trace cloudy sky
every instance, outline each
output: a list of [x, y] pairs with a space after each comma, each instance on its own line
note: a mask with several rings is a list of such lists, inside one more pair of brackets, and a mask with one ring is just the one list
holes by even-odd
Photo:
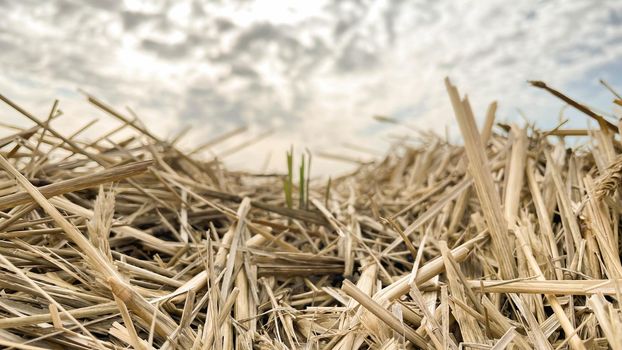
[[[131, 106], [151, 130], [165, 138], [192, 126], [181, 145], [188, 148], [241, 126], [248, 126], [248, 131], [211, 151], [218, 156], [240, 143], [271, 130], [272, 134], [248, 149], [224, 159], [232, 168], [259, 167], [271, 155], [271, 168], [284, 169], [284, 152], [292, 143], [297, 149], [345, 154], [363, 158], [368, 155], [347, 149], [350, 143], [383, 151], [388, 145], [388, 134], [413, 134], [408, 128], [379, 124], [371, 118], [377, 114], [393, 117], [415, 128], [457, 135], [442, 79], [449, 75], [463, 92], [468, 92], [478, 117], [482, 118], [488, 102], [499, 101], [499, 119], [521, 121], [520, 113], [544, 128], [556, 124], [562, 104], [542, 91], [529, 87], [526, 80], [540, 79], [605, 112], [614, 114], [610, 95], [597, 81], [602, 78], [622, 90], [622, 1], [529, 1], [488, 0], [484, 1], [366, 1], [216, 1], [0, 0], [3, 19], [0, 23], [0, 92], [43, 118], [57, 97], [66, 115], [56, 124], [68, 133], [91, 120], [99, 117], [97, 132], [113, 127], [113, 121], [88, 104], [77, 89], [86, 90], [122, 110]], [[338, 162], [317, 162], [317, 172], [329, 173], [343, 168]], [[27, 124], [5, 106], [0, 106], [2, 120]], [[573, 126], [586, 126], [583, 116], [567, 113]]]

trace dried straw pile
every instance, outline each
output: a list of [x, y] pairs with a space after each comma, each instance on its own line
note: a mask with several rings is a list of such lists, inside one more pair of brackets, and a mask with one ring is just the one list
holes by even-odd
[[[547, 132], [502, 125], [494, 129], [495, 104], [490, 107], [483, 128], [477, 128], [469, 104], [447, 80], [449, 94], [465, 143], [458, 147], [433, 137], [420, 137], [420, 148], [401, 144], [383, 160], [362, 166], [355, 173], [332, 181], [329, 188], [313, 182], [300, 208], [283, 194], [283, 177], [226, 172], [216, 161], [198, 162], [146, 131], [137, 120], [127, 118], [90, 96], [91, 103], [124, 122], [122, 126], [92, 142], [79, 141], [76, 135], [62, 135], [48, 123], [59, 115], [55, 104], [47, 120], [37, 118], [0, 95], [1, 99], [37, 124], [2, 140], [0, 195], [0, 345], [17, 349], [288, 349], [387, 349], [420, 348], [522, 349], [607, 348], [622, 349], [622, 339], [618, 281], [622, 278], [619, 231], [622, 208], [618, 190], [622, 169], [617, 125], [541, 83], [536, 83], [598, 121], [600, 128], [592, 131], [555, 129]], [[592, 145], [582, 151], [565, 149], [564, 135], [589, 135]], [[113, 134], [123, 129], [134, 129], [134, 136], [115, 144]]]

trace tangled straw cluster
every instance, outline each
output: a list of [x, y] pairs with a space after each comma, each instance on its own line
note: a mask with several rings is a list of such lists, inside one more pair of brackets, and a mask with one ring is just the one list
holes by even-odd
[[[495, 123], [495, 103], [489, 108], [483, 127], [478, 129], [468, 100], [447, 80], [449, 95], [465, 144], [455, 146], [433, 135], [421, 134], [416, 141], [398, 143], [387, 156], [323, 185], [302, 176], [296, 186], [290, 159], [288, 175], [229, 172], [216, 160], [201, 160], [148, 132], [141, 124], [91, 96], [88, 101], [122, 122], [120, 126], [90, 142], [56, 131], [50, 123], [60, 115], [55, 103], [48, 118], [42, 121], [5, 97], [0, 98], [37, 125], [1, 138], [0, 180], [0, 345], [20, 349], [374, 349], [431, 348], [442, 349], [563, 349], [622, 348], [621, 316], [619, 300], [621, 274], [619, 229], [622, 206], [618, 193], [622, 171], [620, 139], [616, 125], [542, 83], [535, 83], [599, 122], [596, 130], [538, 129]], [[581, 151], [565, 148], [565, 136], [588, 135], [592, 146]]]

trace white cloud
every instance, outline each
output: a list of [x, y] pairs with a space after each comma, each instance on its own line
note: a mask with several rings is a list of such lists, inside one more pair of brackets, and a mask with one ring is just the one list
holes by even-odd
[[[116, 2], [59, 0], [46, 2], [0, 2], [5, 19], [0, 25], [0, 63], [6, 73], [0, 76], [0, 91], [44, 114], [53, 99], [59, 97], [68, 115], [64, 120], [69, 126], [84, 115], [99, 115], [74, 92], [79, 86], [122, 108], [128, 104], [138, 111], [152, 130], [165, 136], [189, 123], [196, 125], [187, 142], [198, 142], [241, 124], [250, 124], [254, 134], [276, 127], [275, 135], [229, 160], [234, 165], [258, 166], [264, 159], [258, 155], [273, 152], [274, 166], [281, 168], [281, 156], [290, 143], [317, 150], [330, 148], [342, 153], [341, 142], [360, 143], [370, 147], [383, 147], [381, 128], [370, 117], [375, 114], [392, 115], [418, 128], [443, 132], [447, 125], [453, 130], [453, 116], [441, 80], [448, 74], [463, 91], [469, 93], [476, 112], [481, 116], [490, 100], [499, 99], [501, 118], [515, 118], [518, 107], [543, 125], [554, 124], [560, 102], [526, 85], [527, 79], [540, 79], [609, 110], [607, 91], [596, 89], [594, 82], [601, 77], [622, 85], [616, 66], [622, 56], [622, 2], [602, 0], [597, 7], [592, 1], [522, 1], [509, 4], [506, 0], [473, 1], [302, 1], [283, 6], [282, 2], [262, 1], [199, 2], [195, 1], [126, 1], [122, 6]], [[324, 173], [340, 167], [332, 163], [315, 163]]]

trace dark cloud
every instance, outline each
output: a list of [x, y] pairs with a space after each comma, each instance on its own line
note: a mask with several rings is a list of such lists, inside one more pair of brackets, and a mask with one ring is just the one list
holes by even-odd
[[100, 75], [96, 69], [95, 70], [88, 58], [78, 53], [68, 53], [59, 58], [48, 62], [47, 67], [53, 79], [74, 82], [77, 86], [89, 84], [92, 82], [100, 82], [104, 85], [107, 79]]
[[278, 42], [290, 44], [295, 44], [295, 40], [287, 37], [286, 30], [285, 28], [280, 28], [269, 23], [259, 23], [243, 31], [237, 38], [233, 51], [242, 52], [249, 52], [254, 50], [261, 49], [264, 44], [271, 42]]
[[146, 24], [151, 23], [156, 20], [161, 20], [161, 14], [155, 14], [140, 12], [123, 10], [120, 14], [123, 26], [125, 30], [131, 31], [142, 25]]
[[237, 27], [234, 22], [229, 19], [221, 17], [219, 17], [214, 19], [214, 22], [219, 32], [227, 32], [236, 28]]
[[121, 3], [120, 1], [112, 0], [80, 0], [81, 5], [86, 5], [97, 9], [109, 11], [113, 11], [117, 10], [121, 7]]
[[7, 55], [11, 55], [11, 52], [14, 52], [19, 48], [17, 44], [13, 38], [0, 35], [0, 52], [6, 53], [4, 54]]
[[533, 10], [530, 10], [525, 13], [525, 19], [529, 21], [530, 20], [535, 20], [537, 15], [537, 11]]
[[72, 16], [80, 12], [81, 8], [81, 6], [77, 3], [73, 1], [63, 0], [61, 0], [57, 2], [56, 11], [57, 16]]
[[248, 120], [246, 119], [248, 107], [240, 101], [236, 99], [231, 100], [219, 94], [213, 86], [207, 84], [204, 86], [194, 86], [188, 89], [184, 97], [184, 101], [181, 113], [181, 118], [190, 121], [202, 121], [211, 123], [216, 126], [221, 127], [231, 125], [241, 125], [246, 124]]
[[613, 9], [609, 12], [608, 19], [609, 23], [618, 26], [622, 25], [622, 10], [617, 9]]
[[185, 41], [180, 43], [170, 44], [160, 42], [150, 39], [146, 39], [141, 42], [142, 49], [143, 48], [146, 50], [154, 53], [158, 56], [165, 59], [181, 59], [187, 56], [192, 49], [192, 45]]
[[239, 64], [235, 64], [231, 66], [230, 74], [234, 76], [243, 78], [248, 79], [255, 79], [259, 78], [259, 75], [256, 71], [252, 66]]
[[379, 57], [380, 53], [374, 48], [368, 46], [364, 39], [357, 37], [356, 39], [350, 41], [337, 59], [335, 67], [337, 71], [349, 73], [350, 72], [367, 69], [372, 69], [379, 63], [380, 59]]

